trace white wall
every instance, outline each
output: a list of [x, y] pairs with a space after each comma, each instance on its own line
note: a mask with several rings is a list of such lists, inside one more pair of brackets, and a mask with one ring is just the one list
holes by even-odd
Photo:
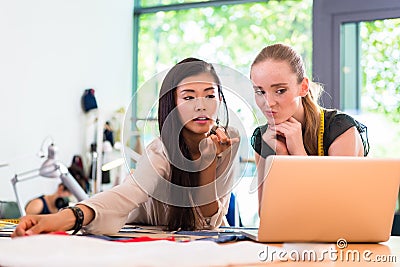
[[[83, 113], [80, 103], [81, 96], [85, 88], [95, 88], [99, 109], [107, 118], [114, 111], [129, 104], [131, 92], [132, 52], [132, 20], [133, 0], [0, 0], [0, 159], [0, 164], [6, 162], [10, 165], [6, 167], [0, 167], [0, 200], [15, 200], [10, 180], [14, 174], [37, 168], [43, 160], [36, 156], [45, 137], [50, 135], [59, 149], [59, 160], [69, 166], [74, 154], [85, 154], [94, 133], [88, 133], [87, 116]], [[44, 178], [41, 178], [17, 184], [25, 202], [34, 195], [53, 192], [59, 182]]]

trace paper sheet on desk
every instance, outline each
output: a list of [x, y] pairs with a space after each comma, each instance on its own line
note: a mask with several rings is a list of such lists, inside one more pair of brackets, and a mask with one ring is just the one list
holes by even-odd
[[219, 245], [212, 241], [194, 242], [183, 242], [159, 241], [135, 243], [118, 243], [91, 238], [79, 236], [39, 235], [12, 239], [0, 240], [0, 266], [20, 267], [73, 266], [191, 266], [223, 266], [237, 264], [249, 264], [260, 263], [258, 256], [259, 252], [264, 249], [266, 245], [245, 241], [231, 244]]

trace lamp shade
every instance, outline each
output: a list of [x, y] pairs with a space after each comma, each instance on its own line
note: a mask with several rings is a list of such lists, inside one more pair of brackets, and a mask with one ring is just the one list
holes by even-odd
[[54, 145], [55, 144], [51, 144], [48, 148], [48, 158], [44, 161], [39, 170], [39, 175], [44, 177], [51, 178], [56, 178], [60, 177], [60, 171], [57, 167], [56, 155], [57, 149]]

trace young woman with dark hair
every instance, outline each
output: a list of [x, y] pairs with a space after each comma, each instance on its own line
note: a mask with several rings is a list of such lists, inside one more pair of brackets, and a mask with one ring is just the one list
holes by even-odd
[[133, 176], [125, 179], [124, 183], [109, 190], [52, 215], [24, 216], [12, 236], [30, 235], [47, 232], [73, 230], [78, 231], [83, 225], [84, 231], [96, 234], [110, 234], [118, 232], [125, 223], [131, 223], [163, 226], [170, 230], [192, 230], [218, 227], [223, 224], [228, 208], [232, 182], [234, 173], [232, 164], [236, 155], [239, 142], [238, 132], [230, 127], [219, 125], [218, 114], [222, 111], [227, 118], [228, 112], [219, 79], [212, 65], [196, 58], [189, 58], [180, 62], [169, 71], [163, 81], [160, 92], [158, 118], [160, 137], [153, 140], [147, 147], [145, 152], [137, 163]]

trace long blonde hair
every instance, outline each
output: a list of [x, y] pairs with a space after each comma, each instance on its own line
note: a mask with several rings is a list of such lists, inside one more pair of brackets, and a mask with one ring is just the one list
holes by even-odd
[[[319, 85], [311, 81], [309, 83], [309, 91], [306, 96], [302, 97], [302, 105], [303, 103], [305, 117], [303, 126], [303, 142], [306, 150], [309, 155], [318, 155], [318, 132], [320, 123], [319, 114], [320, 107], [318, 101], [323, 88]], [[258, 63], [268, 60], [283, 61], [288, 63], [293, 73], [295, 73], [297, 77], [297, 82], [300, 84], [306, 76], [304, 63], [302, 57], [290, 46], [282, 44], [273, 44], [262, 49], [260, 53], [256, 57], [251, 66], [251, 68]]]

